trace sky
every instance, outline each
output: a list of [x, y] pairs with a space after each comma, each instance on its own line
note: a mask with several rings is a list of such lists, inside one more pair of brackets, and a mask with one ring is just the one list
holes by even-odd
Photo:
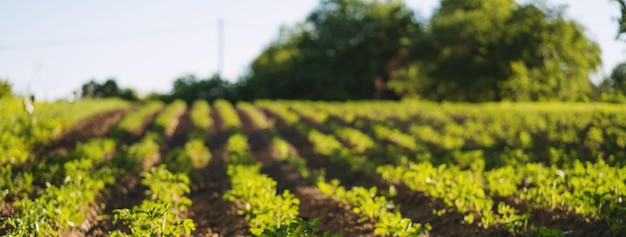
[[[232, 0], [228, 1], [198, 0], [165, 1], [161, 0], [118, 0], [68, 1], [26, 0], [20, 1], [0, 0], [0, 79], [6, 79], [13, 85], [14, 93], [25, 94], [31, 91], [40, 100], [52, 100], [64, 98], [92, 78], [101, 83], [108, 78], [115, 78], [120, 87], [136, 89], [141, 96], [153, 92], [165, 93], [171, 90], [172, 82], [177, 78], [191, 74], [205, 78], [220, 72], [223, 78], [233, 82], [247, 74], [250, 63], [277, 37], [281, 26], [291, 26], [303, 21], [318, 4], [320, 0]], [[615, 41], [617, 25], [615, 20], [619, 15], [618, 5], [609, 0], [549, 0], [549, 4], [567, 4], [566, 17], [576, 20], [585, 27], [587, 36], [599, 44], [602, 49], [603, 66], [592, 78], [596, 82], [604, 75], [609, 75], [613, 67], [626, 60], [626, 42]], [[410, 0], [405, 2], [420, 18], [427, 19], [438, 6], [438, 0]], [[223, 21], [223, 56], [221, 72], [219, 65], [219, 28], [217, 23]]]

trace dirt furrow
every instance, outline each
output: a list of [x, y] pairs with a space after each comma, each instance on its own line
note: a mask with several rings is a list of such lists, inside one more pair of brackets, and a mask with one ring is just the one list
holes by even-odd
[[317, 230], [319, 235], [328, 230], [330, 233], [337, 233], [347, 236], [373, 236], [374, 223], [369, 220], [364, 220], [354, 213], [349, 206], [342, 203], [325, 194], [321, 193], [317, 187], [309, 181], [304, 178], [289, 164], [278, 157], [267, 133], [259, 128], [250, 118], [248, 114], [242, 111], [238, 111], [240, 117], [244, 128], [244, 132], [247, 134], [253, 155], [255, 159], [263, 163], [262, 171], [277, 181], [277, 188], [280, 193], [288, 188], [300, 201], [299, 211], [302, 218], [309, 221], [319, 217], [320, 225]]
[[515, 208], [521, 212], [530, 212], [529, 224], [532, 224], [536, 226], [545, 226], [558, 229], [572, 231], [567, 237], [597, 236], [626, 236], [626, 231], [622, 230], [617, 232], [612, 232], [607, 224], [601, 221], [586, 218], [572, 211], [568, 211], [561, 208], [552, 209], [544, 208], [533, 208], [527, 201], [512, 197], [501, 197], [493, 197], [495, 203], [502, 202]]
[[96, 114], [81, 121], [64, 131], [50, 144], [42, 147], [42, 151], [39, 153], [46, 157], [50, 157], [57, 154], [65, 155], [70, 151], [75, 148], [76, 144], [80, 142], [85, 142], [93, 138], [105, 136], [111, 128], [120, 122], [122, 118], [130, 112], [135, 109], [134, 107], [132, 108], [114, 110]]
[[237, 208], [234, 203], [226, 201], [222, 197], [224, 193], [230, 189], [229, 179], [225, 169], [225, 162], [227, 158], [227, 154], [223, 147], [230, 136], [223, 124], [221, 117], [216, 109], [212, 107], [211, 114], [213, 122], [209, 132], [210, 137], [207, 142], [212, 157], [206, 168], [199, 169], [200, 178], [192, 183], [192, 191], [189, 196], [192, 201], [192, 206], [188, 209], [187, 217], [192, 219], [196, 225], [196, 229], [191, 236], [240, 236], [249, 235], [248, 231], [249, 227], [244, 218], [237, 214]]
[[188, 136], [193, 129], [194, 125], [191, 119], [190, 114], [190, 110], [188, 109], [179, 117], [177, 126], [172, 135], [168, 137], [167, 143], [170, 148], [179, 147], [183, 147], [188, 140]]
[[118, 132], [120, 133], [118, 137], [122, 140], [119, 141], [123, 144], [132, 144], [140, 140], [145, 134], [153, 124], [156, 117], [159, 114], [163, 111], [163, 107], [153, 113], [145, 117], [145, 118], [141, 126], [137, 129], [133, 131], [115, 131], [113, 132]]
[[[307, 162], [316, 161], [315, 167], [324, 167], [326, 170], [326, 175], [328, 179], [338, 178], [345, 187], [360, 186], [368, 188], [376, 186], [379, 191], [389, 190], [390, 186], [393, 185], [396, 189], [397, 195], [391, 199], [398, 207], [402, 215], [417, 223], [430, 223], [433, 229], [429, 232], [429, 236], [502, 236], [502, 229], [496, 228], [490, 228], [486, 230], [476, 225], [469, 225], [464, 223], [462, 214], [456, 213], [454, 209], [446, 208], [442, 201], [422, 192], [417, 192], [409, 189], [406, 185], [391, 184], [382, 179], [379, 174], [358, 171], [352, 172], [348, 167], [342, 167], [331, 162], [330, 158], [316, 153], [313, 149], [313, 145], [301, 134], [300, 134], [293, 128], [288, 127], [282, 119], [269, 111], [263, 110], [269, 117], [276, 119], [278, 131], [286, 140], [294, 145], [302, 156], [307, 158]], [[321, 131], [330, 131], [321, 124], [310, 124], [311, 120], [300, 120], [315, 128], [321, 128]], [[433, 210], [442, 210], [444, 209], [448, 210], [441, 216], [433, 214]], [[315, 157], [313, 160], [307, 157]]]
[[[567, 236], [623, 236], [625, 233], [612, 233], [607, 225], [597, 220], [586, 218], [574, 212], [561, 209], [552, 209], [536, 207], [532, 207], [527, 201], [512, 197], [500, 197], [494, 196], [494, 211], [500, 201], [517, 209], [521, 213], [530, 212], [530, 217], [527, 223], [537, 226], [541, 226], [560, 229], [566, 231], [573, 231]], [[412, 202], [419, 202], [433, 198], [423, 193], [411, 191], [405, 184], [398, 185], [398, 193], [407, 192], [407, 195], [399, 195], [396, 199], [401, 206], [401, 210], [402, 214], [413, 219], [423, 219], [426, 213], [426, 217], [430, 211], [444, 208], [441, 202], [435, 202], [437, 205], [426, 205], [431, 208], [415, 207], [409, 204]], [[360, 130], [374, 139], [377, 143], [387, 145], [395, 145], [386, 141], [381, 141], [376, 138], [371, 130], [362, 127]], [[353, 126], [346, 123], [340, 118], [333, 115], [328, 118], [342, 126]], [[496, 230], [496, 227], [486, 231], [492, 235], [498, 235], [504, 230]], [[323, 130], [328, 128], [322, 125], [313, 123], [305, 119], [306, 122], [319, 127]], [[459, 220], [463, 219], [463, 215], [457, 214], [451, 218]], [[435, 150], [440, 149], [435, 145], [431, 144], [427, 144], [430, 148]], [[365, 118], [355, 118], [365, 120], [367, 125], [373, 123]], [[435, 229], [435, 224], [432, 229]]]
[[[169, 149], [174, 147], [174, 138], [183, 140], [183, 145], [187, 137], [176, 137], [175, 134], [184, 134], [189, 132], [192, 125], [188, 115], [186, 118], [182, 115], [189, 114], [187, 110], [178, 116], [171, 122], [171, 126], [175, 126], [174, 129], [163, 135], [162, 141], [159, 147], [159, 152], [156, 156], [149, 157], [137, 166], [142, 168], [124, 174], [116, 180], [116, 183], [104, 195], [99, 202], [103, 205], [95, 207], [101, 215], [96, 219], [90, 228], [85, 229], [85, 236], [99, 236], [106, 235], [111, 231], [120, 229], [128, 234], [129, 229], [119, 222], [115, 224], [112, 224], [113, 210], [117, 209], [132, 208], [133, 206], [140, 205], [145, 198], [146, 187], [139, 185], [140, 178], [139, 175], [140, 170], [158, 165], [161, 162], [162, 158], [166, 156]], [[153, 126], [154, 119], [158, 113], [147, 117], [142, 127], [143, 131], [132, 131], [131, 134], [140, 134], [143, 136], [149, 128]], [[123, 140], [128, 141], [138, 141], [141, 137], [134, 137]], [[132, 143], [124, 143], [128, 146]]]
[[[12, 167], [12, 173], [13, 177], [23, 172], [30, 172], [41, 159], [47, 159], [51, 157], [62, 156], [67, 156], [72, 149], [80, 142], [84, 142], [90, 139], [103, 136], [127, 114], [135, 108], [128, 108], [109, 111], [96, 114], [81, 121], [64, 131], [53, 141], [49, 144], [41, 147], [35, 151], [36, 156], [39, 160], [32, 161]], [[12, 216], [15, 211], [13, 204], [14, 199], [8, 198], [1, 202], [0, 211], [0, 216]], [[38, 190], [39, 186], [34, 188]]]

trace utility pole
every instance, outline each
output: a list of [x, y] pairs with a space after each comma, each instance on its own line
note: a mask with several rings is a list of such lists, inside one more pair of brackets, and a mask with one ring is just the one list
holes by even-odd
[[223, 98], [224, 90], [222, 83], [223, 58], [223, 30], [224, 22], [222, 18], [221, 17], [218, 21], [218, 71], [217, 75], [219, 80], [218, 91], [218, 98]]
[[222, 77], [221, 76], [223, 68], [223, 30], [224, 22], [222, 18], [220, 18], [218, 22], [218, 76]]

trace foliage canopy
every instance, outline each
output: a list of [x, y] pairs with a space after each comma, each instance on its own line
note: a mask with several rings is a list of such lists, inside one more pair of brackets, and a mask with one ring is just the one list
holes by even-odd
[[409, 46], [412, 39], [417, 38], [420, 27], [412, 12], [402, 1], [396, 0], [383, 1], [361, 0], [323, 0], [319, 6], [309, 15], [303, 23], [291, 28], [283, 28], [278, 38], [253, 61], [249, 75], [243, 80], [242, 93], [243, 99], [262, 98], [323, 99], [330, 100], [361, 99], [371, 98], [375, 91], [374, 84], [374, 77], [383, 77], [392, 59], [398, 56], [400, 49]]
[[442, 0], [439, 8], [428, 22], [419, 22], [413, 13], [402, 1], [344, 0], [323, 0], [304, 22], [291, 28], [283, 28], [278, 38], [257, 57], [251, 65], [249, 75], [240, 82], [242, 99], [270, 98], [343, 100], [372, 98], [381, 89], [391, 88], [402, 96], [415, 96], [438, 101], [494, 101], [587, 100], [592, 88], [588, 75], [601, 64], [599, 45], [587, 38], [582, 25], [563, 17], [564, 6], [552, 7], [539, 3], [519, 4], [512, 0]]
[[575, 22], [563, 18], [562, 10], [533, 4], [519, 5], [512, 0], [502, 1], [493, 0], [477, 1], [443, 0], [440, 9], [433, 17], [423, 36], [413, 46], [412, 65], [398, 72], [396, 79], [414, 85], [415, 93], [425, 98], [439, 101], [443, 100], [460, 101], [492, 101], [511, 100], [515, 101], [562, 100], [584, 100], [591, 89], [589, 74], [597, 68], [601, 63], [599, 46], [585, 36], [583, 27]]
[[0, 80], [0, 98], [7, 97], [11, 97], [12, 95], [12, 86], [9, 82], [4, 80]]

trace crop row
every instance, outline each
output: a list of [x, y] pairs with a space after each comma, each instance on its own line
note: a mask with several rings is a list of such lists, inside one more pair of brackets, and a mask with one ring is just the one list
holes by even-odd
[[[6, 101], [12, 112], [0, 115], [0, 180], [1, 201], [12, 208], [10, 215], [3, 218], [0, 232], [12, 236], [45, 235], [70, 235], [76, 231], [87, 231], [95, 215], [108, 216], [114, 227], [109, 234], [116, 236], [143, 236], [153, 234], [171, 236], [190, 235], [196, 224], [187, 215], [191, 206], [190, 187], [213, 157], [205, 144], [210, 140], [208, 131], [221, 123], [230, 135], [223, 147], [227, 155], [224, 166], [231, 189], [221, 194], [224, 199], [233, 202], [250, 226], [249, 233], [259, 236], [313, 236], [320, 223], [318, 219], [302, 219], [299, 212], [300, 202], [297, 189], [278, 190], [280, 179], [274, 180], [264, 171], [273, 167], [251, 150], [260, 132], [269, 139], [276, 152], [273, 156], [287, 163], [322, 194], [346, 205], [365, 222], [374, 224], [373, 234], [385, 236], [414, 236], [428, 232], [439, 218], [425, 220], [407, 218], [396, 203], [396, 187], [404, 187], [412, 194], [422, 194], [443, 204], [444, 208], [435, 210], [431, 215], [441, 217], [453, 213], [462, 217], [462, 225], [486, 229], [503, 229], [512, 234], [529, 235], [561, 235], [569, 232], [560, 226], [544, 227], [545, 222], [538, 222], [537, 210], [562, 211], [580, 216], [591, 222], [599, 222], [616, 232], [626, 230], [626, 173], [624, 149], [626, 145], [626, 114], [616, 106], [571, 104], [569, 108], [556, 107], [564, 104], [520, 104], [514, 109], [501, 104], [466, 105], [450, 104], [439, 105], [408, 101], [397, 103], [375, 102], [324, 103], [318, 102], [280, 101], [232, 104], [219, 100], [212, 106], [221, 118], [216, 124], [210, 117], [211, 106], [207, 102], [196, 101], [188, 114], [193, 124], [177, 147], [170, 147], [181, 116], [186, 116], [187, 106], [182, 100], [166, 105], [159, 102], [145, 104], [123, 118], [106, 136], [80, 143], [68, 153], [39, 158], [36, 149], [40, 145], [48, 143], [64, 129], [91, 114], [116, 108], [127, 108], [128, 103], [104, 102], [101, 109], [88, 108], [84, 114], [62, 115], [60, 107], [42, 104], [31, 114], [24, 110], [20, 101]], [[103, 213], [103, 200], [122, 176], [136, 177], [145, 194], [136, 205]], [[281, 137], [274, 127], [280, 122], [293, 129], [312, 146], [314, 157], [300, 157], [297, 152], [302, 144]], [[355, 181], [347, 176], [384, 181], [380, 184]], [[154, 122], [144, 134], [148, 121]], [[3, 121], [16, 122], [13, 128]]]
[[70, 104], [58, 102], [52, 103], [44, 103], [44, 102], [32, 104], [28, 102], [23, 103], [21, 100], [12, 98], [2, 98], [0, 101], [0, 107], [2, 107], [2, 113], [0, 113], [0, 165], [14, 165], [24, 163], [35, 158], [36, 146], [41, 146], [49, 143], [59, 136], [62, 131], [81, 120], [96, 113], [110, 110], [127, 108], [131, 104], [118, 100], [84, 101], [77, 103]]
[[[3, 193], [15, 200], [12, 204], [17, 211], [11, 216], [4, 218], [2, 225], [5, 233], [11, 236], [48, 235], [54, 236], [66, 234], [81, 229], [85, 231], [85, 225], [88, 221], [90, 209], [99, 207], [96, 201], [118, 177], [134, 170], [146, 161], [158, 156], [161, 139], [160, 134], [154, 131], [149, 132], [139, 141], [129, 146], [124, 145], [120, 146], [118, 141], [123, 137], [120, 132], [128, 134], [144, 125], [143, 121], [163, 105], [153, 103], [145, 106], [125, 117], [109, 134], [109, 138], [95, 138], [83, 144], [79, 143], [76, 148], [67, 155], [56, 156], [19, 170], [19, 174], [13, 175], [10, 169], [4, 170], [3, 177], [8, 180], [12, 176], [17, 178], [4, 184]], [[171, 121], [176, 114], [170, 113], [162, 113], [159, 117], [169, 117], [160, 119], [161, 126], [168, 127], [167, 120]], [[160, 178], [157, 171], [145, 175]], [[123, 219], [125, 211], [121, 210], [116, 218]], [[170, 105], [179, 107], [179, 111], [181, 103]], [[147, 185], [153, 181], [147, 181], [143, 184]], [[159, 180], [153, 178], [145, 180]], [[156, 187], [162, 187], [159, 183]], [[160, 197], [162, 193], [155, 195]], [[116, 151], [119, 146], [120, 152]]]
[[[393, 203], [384, 196], [379, 195], [376, 187], [367, 188], [360, 186], [355, 186], [348, 188], [341, 185], [339, 180], [334, 179], [329, 182], [323, 180], [325, 178], [319, 178], [316, 183], [321, 192], [333, 197], [341, 202], [351, 206], [353, 211], [364, 218], [373, 220], [375, 224], [374, 234], [386, 236], [416, 236], [431, 227], [427, 224], [413, 223], [410, 219], [402, 217], [398, 210]], [[308, 139], [313, 145], [316, 152], [322, 155], [331, 157], [331, 162], [345, 164], [353, 168], [367, 166], [368, 161], [361, 157], [360, 158], [354, 155], [332, 136], [328, 136], [308, 127], [303, 124], [299, 124], [300, 133], [308, 134]], [[276, 109], [271, 106], [266, 107], [264, 104], [260, 105], [282, 118], [294, 117], [298, 116], [287, 110]], [[274, 139], [281, 141], [281, 139], [275, 136]], [[295, 167], [303, 167], [296, 164]], [[307, 170], [307, 174], [312, 172]]]
[[[122, 166], [116, 165], [118, 160], [125, 160], [124, 158], [114, 157], [118, 141], [113, 133], [111, 138], [95, 138], [83, 144], [78, 144], [76, 148], [66, 156], [54, 157], [44, 160], [33, 166], [20, 171], [13, 180], [8, 180], [12, 175], [9, 168], [3, 175], [7, 180], [4, 193], [17, 200], [12, 203], [17, 211], [13, 216], [5, 219], [2, 227], [8, 229], [7, 234], [11, 236], [26, 236], [31, 234], [56, 236], [65, 231], [78, 228], [86, 221], [88, 211], [106, 186], [114, 183], [116, 177], [123, 173]], [[129, 124], [129, 119], [144, 120], [133, 114], [141, 114], [142, 110], [137, 111], [126, 118], [119, 124]], [[36, 188], [38, 183], [43, 185], [38, 192], [32, 193]], [[113, 130], [132, 129], [132, 127], [127, 126]]]
[[[298, 217], [300, 201], [289, 190], [285, 190], [282, 194], [278, 194], [276, 187], [277, 182], [268, 176], [260, 172], [261, 164], [254, 161], [246, 136], [242, 134], [241, 122], [238, 115], [230, 104], [219, 101], [216, 104], [224, 122], [233, 133], [226, 144], [228, 155], [226, 166], [232, 188], [223, 196], [226, 200], [239, 202], [239, 214], [245, 216], [252, 234], [258, 236], [313, 236], [317, 222], [308, 222]], [[237, 106], [249, 110], [249, 104], [240, 104]], [[260, 126], [265, 127], [264, 123], [259, 120], [255, 120]]]
[[[524, 223], [529, 214], [518, 215], [516, 210], [504, 204], [497, 205], [497, 215], [490, 214], [491, 205], [487, 194], [524, 200], [535, 208], [562, 209], [569, 210], [586, 217], [605, 221], [613, 229], [624, 228], [625, 204], [623, 200], [626, 191], [622, 151], [619, 138], [611, 137], [624, 131], [623, 121], [614, 115], [622, 112], [611, 108], [596, 107], [596, 110], [586, 107], [563, 111], [557, 116], [542, 110], [518, 111], [502, 109], [506, 112], [517, 113], [518, 118], [503, 121], [495, 112], [503, 112], [491, 108], [480, 114], [467, 108], [462, 108], [461, 112], [442, 111], [434, 109], [427, 111], [413, 110], [413, 114], [401, 116], [408, 106], [398, 107], [392, 112], [387, 113], [374, 109], [357, 108], [344, 104], [337, 105], [318, 103], [313, 105], [292, 103], [291, 108], [315, 122], [331, 127], [338, 132], [337, 121], [367, 132], [380, 142], [388, 144], [387, 148], [375, 148], [386, 151], [387, 155], [405, 156], [399, 165], [390, 164], [378, 167], [377, 172], [389, 181], [405, 183], [414, 190], [425, 192], [468, 214], [467, 210], [475, 210], [486, 228], [491, 223], [499, 223], [507, 228], [519, 231], [515, 225]], [[595, 146], [590, 141], [614, 143], [610, 146]], [[524, 130], [517, 122], [521, 122], [536, 130]], [[555, 146], [545, 147], [538, 139], [546, 139], [546, 143]], [[466, 221], [471, 223], [474, 215], [466, 215]], [[579, 109], [591, 115], [583, 116]], [[396, 156], [390, 158], [395, 162], [399, 162]], [[571, 134], [577, 134], [577, 139], [573, 139]], [[543, 132], [551, 135], [540, 137]], [[419, 118], [428, 120], [414, 122]], [[364, 144], [369, 144], [366, 138]], [[579, 149], [575, 145], [584, 147]]]
[[171, 136], [177, 124], [178, 118], [186, 109], [186, 104], [181, 101], [175, 101], [165, 107], [161, 113], [156, 117], [152, 128], [143, 139], [148, 145], [144, 156], [139, 156], [138, 162], [144, 164], [144, 169], [141, 173], [141, 184], [147, 187], [146, 197], [140, 204], [133, 207], [113, 210], [113, 223], [120, 221], [130, 229], [130, 234], [119, 230], [112, 231], [111, 236], [147, 236], [155, 234], [169, 236], [180, 236], [184, 234], [189, 235], [196, 227], [191, 219], [181, 218], [181, 213], [191, 206], [191, 200], [184, 196], [190, 192], [190, 180], [188, 175], [194, 168], [183, 164], [188, 161], [178, 157], [184, 157], [185, 151], [168, 154], [161, 165], [152, 166], [160, 161], [158, 157], [165, 143], [165, 136]]

